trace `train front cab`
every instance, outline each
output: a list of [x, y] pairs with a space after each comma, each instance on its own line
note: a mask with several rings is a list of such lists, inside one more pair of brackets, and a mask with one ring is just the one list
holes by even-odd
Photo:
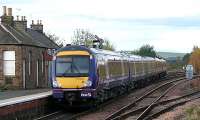
[[89, 51], [75, 50], [66, 50], [57, 52], [54, 58], [53, 62], [52, 77], [53, 97], [60, 101], [66, 101], [71, 103], [73, 102], [77, 102], [80, 100], [86, 100], [94, 97], [95, 95], [94, 94], [96, 82], [95, 71], [95, 60], [91, 53]]

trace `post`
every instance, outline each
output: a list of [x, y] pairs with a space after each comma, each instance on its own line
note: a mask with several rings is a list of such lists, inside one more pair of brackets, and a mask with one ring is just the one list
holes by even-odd
[[187, 65], [186, 68], [186, 77], [189, 81], [190, 80], [193, 78], [193, 66], [191, 65]]

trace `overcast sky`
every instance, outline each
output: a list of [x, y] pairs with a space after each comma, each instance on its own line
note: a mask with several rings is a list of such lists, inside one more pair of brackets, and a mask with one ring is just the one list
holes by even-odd
[[[86, 29], [103, 38], [106, 38], [112, 42], [115, 46], [117, 50], [133, 50], [138, 48], [144, 44], [148, 44], [153, 45], [156, 51], [181, 52], [191, 52], [194, 45], [200, 45], [200, 0], [0, 0], [0, 6], [6, 5], [8, 7], [12, 7], [14, 16], [19, 15], [26, 15], [30, 25], [32, 19], [36, 20], [40, 18], [43, 22], [45, 31], [46, 32], [54, 33], [61, 38], [66, 40], [66, 43], [69, 43], [74, 30], [78, 28]], [[0, 12], [2, 15], [2, 9], [1, 7]]]

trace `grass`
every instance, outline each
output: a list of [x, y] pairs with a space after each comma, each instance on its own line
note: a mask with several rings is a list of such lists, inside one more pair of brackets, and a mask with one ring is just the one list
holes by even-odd
[[200, 106], [192, 106], [194, 107], [187, 108], [186, 111], [186, 119], [189, 120], [200, 120]]

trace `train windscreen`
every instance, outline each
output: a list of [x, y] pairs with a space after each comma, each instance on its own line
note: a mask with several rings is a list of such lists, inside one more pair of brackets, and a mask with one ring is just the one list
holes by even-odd
[[56, 76], [88, 76], [89, 72], [89, 56], [63, 56], [61, 57], [57, 57], [56, 62]]

